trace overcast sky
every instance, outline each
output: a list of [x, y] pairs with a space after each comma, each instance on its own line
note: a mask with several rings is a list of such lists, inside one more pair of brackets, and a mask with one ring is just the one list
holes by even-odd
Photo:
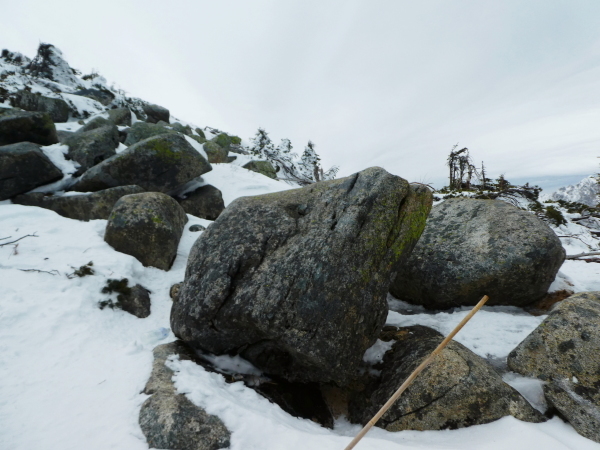
[[315, 142], [325, 166], [339, 165], [343, 176], [376, 164], [411, 181], [431, 182], [438, 188], [447, 183], [445, 160], [454, 143], [468, 147], [475, 161], [484, 161], [491, 176], [503, 173], [510, 180], [539, 182], [548, 187], [598, 171], [600, 132], [600, 0], [508, 0], [370, 1], [344, 0], [143, 1], [1, 0], [0, 46], [33, 57], [40, 41], [59, 46], [70, 65], [87, 73], [94, 68], [131, 95], [165, 106], [179, 119], [226, 130], [248, 140], [259, 126], [265, 128], [276, 142], [289, 137], [299, 153], [309, 139]]

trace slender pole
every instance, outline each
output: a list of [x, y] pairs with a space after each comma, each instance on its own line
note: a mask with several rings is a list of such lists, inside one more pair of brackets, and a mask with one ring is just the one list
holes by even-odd
[[376, 415], [372, 418], [349, 444], [344, 450], [352, 450], [356, 445], [377, 422], [396, 401], [418, 375], [433, 360], [436, 355], [440, 353], [451, 340], [486, 302], [489, 298], [486, 294], [479, 302], [469, 313], [438, 346], [411, 374], [387, 402], [383, 406]]

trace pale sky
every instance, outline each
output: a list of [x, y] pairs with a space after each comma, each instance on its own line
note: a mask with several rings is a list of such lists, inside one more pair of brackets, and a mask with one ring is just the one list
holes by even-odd
[[40, 41], [58, 46], [70, 64], [86, 73], [94, 69], [131, 95], [165, 106], [174, 116], [201, 126], [210, 125], [248, 139], [262, 126], [277, 144], [281, 138], [290, 138], [299, 154], [309, 139], [315, 142], [325, 166], [339, 165], [341, 177], [376, 164], [411, 181], [431, 182], [438, 188], [447, 183], [445, 160], [454, 143], [468, 147], [475, 161], [484, 161], [490, 175], [504, 174], [509, 180], [538, 182], [548, 188], [598, 171], [600, 134], [600, 2], [596, 0], [471, 0], [369, 0], [288, 0], [202, 1], [108, 0], [89, 2], [82, 0], [1, 0], [0, 46], [33, 57]]

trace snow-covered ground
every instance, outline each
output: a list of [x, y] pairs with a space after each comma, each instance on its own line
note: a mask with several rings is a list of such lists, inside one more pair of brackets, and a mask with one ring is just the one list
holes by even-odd
[[[187, 230], [193, 224], [209, 225], [208, 221], [189, 216], [173, 267], [169, 272], [144, 267], [133, 257], [114, 251], [103, 239], [106, 220], [83, 222], [64, 218], [49, 210], [12, 204], [0, 202], [0, 239], [0, 243], [31, 235], [14, 244], [0, 248], [0, 448], [13, 450], [54, 449], [66, 450], [149, 449], [137, 422], [140, 406], [148, 396], [140, 394], [150, 373], [153, 347], [175, 339], [169, 328], [170, 286], [183, 279], [187, 257], [192, 244], [200, 234]], [[168, 363], [176, 371], [175, 380], [178, 390], [212, 414], [218, 415], [232, 432], [232, 450], [267, 449], [343, 449], [360, 428], [341, 418], [331, 431], [308, 420], [294, 418], [241, 383], [226, 384], [221, 375], [208, 372], [188, 361], [173, 360]], [[450, 431], [406, 432], [393, 433], [378, 429], [372, 430], [357, 448], [366, 450], [448, 449], [575, 450], [600, 449], [600, 445], [578, 435], [571, 426], [556, 418], [542, 424], [529, 424], [507, 417], [494, 423]], [[489, 307], [480, 312], [457, 336], [457, 340], [482, 356], [500, 362], [544, 317], [534, 317], [517, 308]], [[204, 175], [203, 180], [221, 189], [226, 205], [239, 196], [263, 194], [293, 187], [234, 165], [215, 164], [213, 171]], [[152, 313], [147, 319], [139, 319], [120, 310], [99, 309], [98, 302], [109, 297], [100, 291], [108, 278], [128, 278], [131, 285], [140, 283], [151, 291]], [[433, 314], [391, 299], [393, 309], [388, 316], [388, 323], [398, 325], [425, 324], [446, 333], [466, 315], [467, 309]], [[554, 289], [570, 286], [573, 291], [600, 290], [600, 264], [569, 260], [562, 268]], [[539, 384], [507, 373], [505, 380], [523, 392], [534, 404], [539, 403]], [[564, 239], [569, 254], [589, 250], [584, 237]], [[91, 260], [95, 274], [81, 278], [65, 276]], [[585, 233], [571, 223], [557, 233]]]

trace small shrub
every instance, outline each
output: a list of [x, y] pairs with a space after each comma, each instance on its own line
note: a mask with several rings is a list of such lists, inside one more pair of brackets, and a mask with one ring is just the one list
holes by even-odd
[[545, 211], [545, 215], [548, 220], [553, 223], [557, 226], [563, 225], [567, 223], [561, 211], [557, 209], [553, 206], [547, 206]]

